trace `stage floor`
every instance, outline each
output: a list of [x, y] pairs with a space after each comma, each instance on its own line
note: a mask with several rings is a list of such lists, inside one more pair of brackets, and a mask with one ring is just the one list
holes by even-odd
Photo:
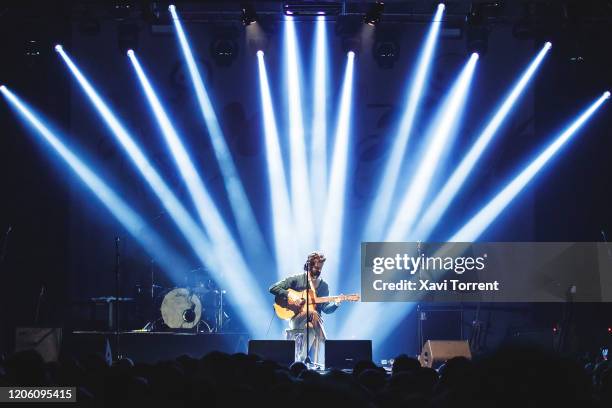
[[[154, 363], [161, 360], [171, 360], [183, 355], [199, 358], [212, 351], [219, 351], [229, 353], [247, 353], [249, 335], [245, 333], [212, 333], [208, 334], [176, 332], [153, 332], [131, 331], [120, 332], [118, 337], [115, 332], [105, 331], [73, 331], [68, 333], [63, 342], [63, 351], [68, 354], [79, 356], [95, 353], [114, 356], [118, 350], [122, 356], [130, 358], [137, 362]], [[117, 336], [119, 341], [117, 345]]]

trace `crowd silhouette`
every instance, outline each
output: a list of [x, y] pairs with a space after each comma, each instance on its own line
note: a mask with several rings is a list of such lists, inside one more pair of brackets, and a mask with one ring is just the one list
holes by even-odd
[[332, 369], [322, 373], [306, 369], [304, 363], [296, 362], [288, 368], [253, 355], [212, 352], [200, 358], [183, 356], [171, 361], [161, 361], [155, 364], [146, 364], [124, 359], [109, 366], [103, 356], [93, 354], [79, 359], [63, 355], [58, 362], [45, 363], [36, 350], [22, 351], [9, 356], [0, 363], [0, 386], [77, 386], [77, 406], [131, 407], [138, 406], [165, 407], [235, 407], [255, 406], [278, 407], [382, 407], [549, 407], [608, 407], [612, 406], [612, 369], [607, 360], [591, 361], [565, 357], [529, 347], [503, 348], [473, 361], [461, 357], [451, 358], [436, 370], [422, 367], [416, 359], [403, 355], [396, 358], [390, 371], [370, 361], [358, 361], [351, 373]]

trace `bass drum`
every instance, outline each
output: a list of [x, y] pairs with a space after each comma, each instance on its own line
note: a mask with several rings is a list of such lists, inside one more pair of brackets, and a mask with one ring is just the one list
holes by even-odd
[[164, 323], [169, 329], [192, 329], [196, 327], [200, 321], [202, 316], [202, 305], [198, 295], [194, 293], [190, 290], [185, 288], [176, 288], [171, 290], [163, 296], [160, 308], [161, 316]]

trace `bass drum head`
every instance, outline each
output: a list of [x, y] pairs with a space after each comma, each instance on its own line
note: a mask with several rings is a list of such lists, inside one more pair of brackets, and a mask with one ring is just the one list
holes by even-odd
[[173, 329], [191, 329], [197, 326], [201, 318], [202, 312], [202, 307], [201, 302], [197, 295], [184, 288], [177, 288], [168, 292], [163, 298], [160, 309], [162, 318], [167, 327]]

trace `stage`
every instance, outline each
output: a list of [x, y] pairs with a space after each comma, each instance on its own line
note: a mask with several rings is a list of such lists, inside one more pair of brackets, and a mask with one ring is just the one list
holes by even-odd
[[119, 333], [119, 349], [117, 345], [117, 336], [115, 332], [77, 331], [72, 331], [65, 336], [62, 350], [69, 355], [77, 357], [83, 357], [91, 353], [101, 354], [107, 356], [111, 356], [112, 361], [118, 354], [131, 359], [135, 362], [150, 363], [156, 363], [160, 361], [172, 360], [184, 355], [198, 359], [211, 352], [216, 351], [230, 354], [239, 353], [247, 353], [249, 336], [245, 334], [202, 334], [159, 332], [136, 332], [128, 331]]
[[[362, 363], [352, 378], [375, 395], [402, 393], [417, 383], [427, 402], [445, 382], [442, 366], [453, 360], [461, 373], [480, 372], [479, 386], [486, 383], [489, 367], [502, 367], [494, 377], [503, 385], [508, 361], [557, 373], [559, 383], [576, 364], [589, 379], [582, 390], [606, 401], [608, 390], [608, 349], [612, 342], [612, 159], [611, 78], [612, 9], [610, 0], [560, 1], [331, 1], [112, 1], [61, 0], [8, 2], [0, 7], [0, 327], [0, 384], [27, 384], [20, 377], [31, 370], [41, 376], [27, 379], [42, 386], [69, 380], [99, 394], [108, 373], [118, 374], [117, 395], [123, 395], [124, 378], [139, 402], [139, 391], [165, 392], [159, 372], [224, 390], [231, 382], [216, 384], [216, 371], [244, 375], [240, 383], [256, 393], [288, 382], [300, 396], [303, 378], [286, 370], [290, 364], [324, 355], [332, 382], [336, 371]], [[398, 356], [397, 373], [409, 370], [414, 377], [386, 375]], [[83, 368], [94, 353], [106, 363]], [[147, 366], [141, 380], [131, 362]], [[167, 399], [181, 393], [182, 379]], [[382, 397], [371, 405], [386, 406]]]

